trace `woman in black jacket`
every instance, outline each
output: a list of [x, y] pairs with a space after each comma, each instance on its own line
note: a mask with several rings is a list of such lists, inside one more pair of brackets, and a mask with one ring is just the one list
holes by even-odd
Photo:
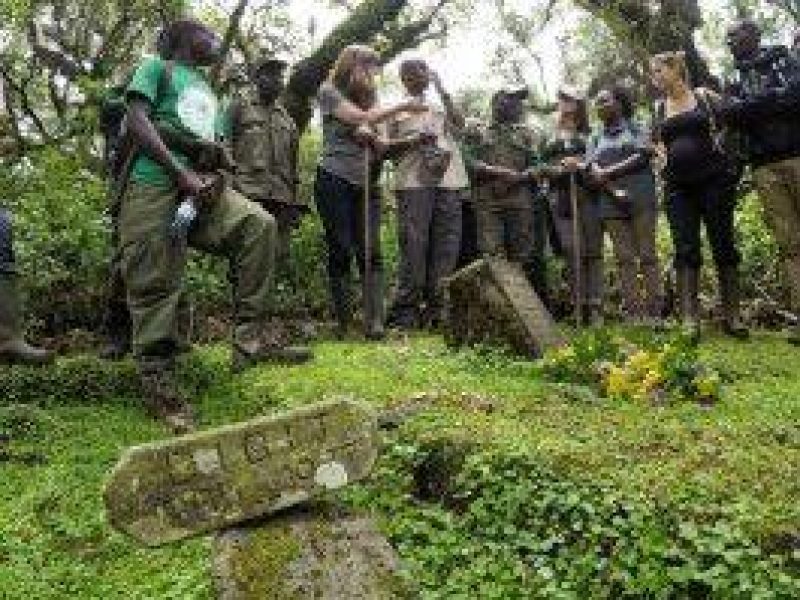
[[718, 133], [714, 106], [717, 97], [707, 90], [690, 88], [684, 52], [666, 52], [653, 56], [650, 64], [653, 83], [664, 95], [657, 106], [654, 133], [657, 154], [666, 186], [667, 210], [675, 252], [674, 260], [680, 307], [681, 321], [694, 336], [699, 335], [699, 303], [698, 298], [699, 274], [702, 261], [700, 230], [702, 222], [705, 226], [718, 276], [724, 332], [738, 338], [745, 338], [749, 333], [740, 321], [738, 269], [740, 258], [734, 239], [734, 213], [738, 176], [731, 167], [731, 162], [716, 139]]

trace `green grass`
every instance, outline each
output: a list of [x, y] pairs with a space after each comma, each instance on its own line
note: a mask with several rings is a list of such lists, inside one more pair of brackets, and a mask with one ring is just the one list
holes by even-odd
[[[501, 546], [481, 548], [460, 515], [438, 505], [425, 506], [410, 496], [413, 459], [430, 440], [464, 439], [474, 448], [473, 454], [527, 456], [559, 482], [574, 482], [580, 495], [597, 486], [620, 496], [675, 507], [682, 517], [702, 520], [703, 511], [728, 506], [730, 521], [759, 547], [770, 549], [788, 536], [800, 534], [800, 352], [774, 335], [759, 334], [748, 344], [713, 338], [703, 344], [702, 357], [721, 371], [726, 381], [721, 402], [709, 409], [689, 403], [662, 406], [594, 400], [541, 380], [533, 363], [513, 359], [496, 352], [476, 350], [452, 353], [438, 338], [416, 337], [379, 344], [323, 342], [315, 346], [316, 358], [311, 364], [291, 368], [261, 367], [234, 378], [226, 374], [228, 351], [220, 346], [202, 347], [188, 360], [182, 375], [188, 388], [194, 390], [203, 427], [219, 425], [339, 395], [353, 396], [381, 408], [426, 392], [431, 406], [385, 437], [386, 451], [372, 480], [346, 494], [348, 501], [373, 508], [420, 580], [449, 577], [451, 593], [438, 596], [428, 587], [423, 597], [460, 597], [456, 590], [469, 589], [493, 555], [511, 552], [503, 537], [493, 538]], [[10, 598], [212, 598], [209, 539], [198, 539], [156, 550], [141, 549], [105, 524], [100, 492], [105, 475], [125, 447], [166, 436], [162, 427], [146, 418], [126, 383], [105, 400], [70, 387], [70, 376], [83, 382], [90, 360], [68, 359], [54, 369], [63, 379], [60, 394], [36, 397], [36, 378], [49, 376], [21, 370], [0, 371], [7, 397], [43, 405], [30, 411], [31, 427], [13, 432], [0, 467], [0, 596]], [[516, 570], [529, 569], [515, 558], [508, 572], [486, 571], [495, 583], [472, 597], [511, 598], [521, 576]], [[453, 540], [409, 530], [413, 523], [432, 528], [431, 515], [452, 524]], [[468, 567], [437, 571], [456, 547], [472, 553], [463, 560]], [[516, 519], [512, 513], [489, 512], [491, 522]], [[797, 578], [797, 565], [789, 561], [783, 569]], [[128, 382], [130, 365], [115, 366]], [[471, 467], [491, 468], [492, 458]]]

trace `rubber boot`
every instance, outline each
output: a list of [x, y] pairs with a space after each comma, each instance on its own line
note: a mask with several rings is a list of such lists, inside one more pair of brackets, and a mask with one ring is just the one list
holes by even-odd
[[690, 267], [677, 267], [676, 278], [680, 315], [680, 320], [681, 326], [689, 338], [694, 342], [698, 342], [700, 337], [700, 330], [699, 315], [700, 311], [699, 298], [699, 269]]
[[192, 432], [195, 428], [194, 412], [191, 406], [180, 391], [176, 378], [174, 359], [165, 357], [141, 357], [137, 363], [141, 389], [146, 407], [150, 415], [166, 424], [173, 434], [179, 435]]
[[43, 365], [52, 362], [54, 356], [48, 351], [28, 344], [23, 336], [20, 312], [20, 303], [14, 274], [0, 273], [0, 363], [34, 365]]
[[737, 267], [724, 267], [719, 269], [718, 274], [720, 296], [722, 315], [722, 329], [724, 334], [737, 339], [745, 339], [749, 338], [749, 331], [742, 321], [740, 313], [740, 301], [739, 278]]
[[349, 277], [333, 277], [330, 282], [332, 306], [332, 311], [336, 324], [336, 330], [335, 332], [337, 339], [343, 339], [347, 334], [352, 322], [352, 314], [351, 285]]
[[123, 290], [123, 295], [113, 292], [107, 301], [104, 327], [108, 341], [100, 353], [100, 357], [105, 360], [120, 360], [130, 353], [132, 348], [132, 324]]
[[239, 323], [234, 329], [231, 370], [235, 373], [239, 373], [252, 366], [262, 363], [291, 364], [298, 364], [306, 362], [312, 358], [312, 353], [310, 349], [304, 346], [285, 345], [277, 334], [273, 333], [270, 335], [264, 334], [256, 323]]
[[[800, 256], [800, 255], [785, 259], [785, 270], [788, 278], [790, 303], [788, 308], [800, 319]], [[789, 330], [788, 342], [793, 345], [800, 346], [800, 320], [798, 320]]]
[[367, 289], [366, 284], [364, 287], [364, 321], [365, 337], [369, 340], [382, 340], [385, 336], [385, 328], [384, 323], [385, 319], [384, 298], [383, 294], [384, 288], [383, 275], [383, 271], [375, 268], [372, 273], [371, 282], [371, 289]]

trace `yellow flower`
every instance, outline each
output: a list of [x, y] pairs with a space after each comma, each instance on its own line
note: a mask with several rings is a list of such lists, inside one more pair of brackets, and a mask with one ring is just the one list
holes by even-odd
[[719, 375], [715, 373], [711, 373], [704, 376], [699, 376], [695, 378], [694, 382], [698, 395], [704, 398], [713, 397], [717, 396], [720, 383]]
[[612, 366], [607, 375], [606, 380], [606, 385], [607, 393], [612, 396], [622, 395], [628, 392], [630, 386], [629, 373], [624, 368], [617, 366]]

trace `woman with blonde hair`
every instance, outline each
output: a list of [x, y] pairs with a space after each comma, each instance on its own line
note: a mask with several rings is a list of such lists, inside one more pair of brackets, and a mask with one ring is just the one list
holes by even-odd
[[383, 336], [383, 271], [379, 240], [380, 226], [380, 199], [377, 184], [382, 156], [388, 151], [422, 142], [417, 139], [389, 141], [379, 135], [376, 126], [400, 112], [422, 112], [428, 109], [417, 101], [407, 101], [388, 107], [382, 107], [377, 104], [376, 78], [380, 70], [380, 57], [372, 48], [359, 45], [352, 45], [342, 50], [325, 83], [319, 88], [318, 99], [322, 117], [322, 152], [315, 183], [315, 200], [324, 227], [328, 256], [327, 266], [334, 314], [339, 334], [345, 334], [351, 320], [350, 275], [352, 260], [356, 256], [364, 289], [364, 324], [366, 336], [373, 340]]
[[705, 225], [718, 275], [724, 332], [734, 337], [745, 338], [749, 333], [740, 320], [738, 270], [740, 259], [734, 239], [734, 212], [739, 175], [719, 142], [717, 107], [719, 97], [708, 89], [691, 87], [684, 52], [666, 52], [652, 56], [650, 66], [653, 83], [664, 97], [657, 104], [654, 131], [657, 158], [661, 164], [666, 194], [666, 208], [675, 251], [674, 259], [681, 321], [693, 336], [699, 335], [699, 274], [702, 261], [700, 232], [701, 224]]

